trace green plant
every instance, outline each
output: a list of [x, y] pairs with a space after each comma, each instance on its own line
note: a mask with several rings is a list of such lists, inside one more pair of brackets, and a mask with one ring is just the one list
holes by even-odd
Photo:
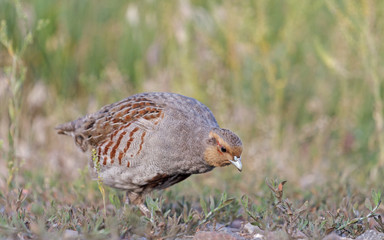
[[[150, 218], [146, 217], [143, 218], [149, 223], [149, 229], [147, 237], [151, 238], [174, 238], [188, 234], [192, 234], [199, 225], [200, 217], [199, 213], [186, 204], [178, 205], [177, 209], [173, 209], [171, 205], [165, 206], [163, 198], [159, 198], [153, 199], [147, 195], [146, 199], [146, 203], [151, 214]], [[179, 211], [182, 214], [178, 214]]]
[[97, 154], [96, 149], [92, 149], [92, 160], [94, 164], [98, 178], [97, 176], [97, 180], [98, 188], [102, 196], [103, 202], [103, 207], [104, 205], [103, 211], [105, 218], [106, 216], [106, 205], [105, 190], [103, 186], [103, 180], [101, 176], [100, 175], [100, 164], [99, 159]]
[[376, 192], [372, 190], [372, 199], [374, 204], [373, 206], [371, 202], [367, 197], [365, 201], [365, 206], [369, 211], [368, 215], [359, 216], [361, 214], [355, 209], [353, 209], [353, 213], [358, 216], [354, 217], [355, 218], [350, 219], [346, 213], [346, 211], [340, 210], [336, 211], [336, 214], [328, 213], [331, 218], [328, 219], [328, 224], [331, 226], [326, 229], [327, 233], [334, 231], [355, 237], [362, 233], [366, 230], [363, 226], [364, 222], [366, 223], [370, 217], [372, 218], [380, 225], [376, 227], [377, 230], [381, 229], [382, 224], [380, 215], [376, 213], [381, 203], [381, 199], [382, 195], [380, 191]]
[[[20, 112], [21, 106], [21, 88], [25, 79], [26, 68], [21, 61], [21, 57], [24, 53], [27, 46], [31, 43], [32, 39], [32, 34], [28, 33], [24, 38], [23, 44], [20, 49], [15, 49], [12, 42], [9, 38], [7, 34], [7, 27], [6, 22], [2, 19], [0, 29], [0, 43], [7, 49], [8, 53], [12, 60], [11, 66], [6, 68], [5, 71], [7, 78], [6, 78], [9, 90], [8, 115], [9, 119], [8, 142], [9, 147], [7, 157], [7, 163], [8, 173], [7, 186], [10, 187], [18, 171], [18, 167], [17, 158], [15, 154], [15, 142], [17, 138], [18, 134]], [[18, 12], [20, 13], [20, 9]]]
[[209, 209], [207, 205], [207, 204], [203, 198], [200, 198], [200, 204], [204, 214], [200, 222], [199, 221], [199, 225], [202, 225], [206, 223], [212, 219], [219, 211], [226, 207], [230, 205], [234, 202], [235, 198], [228, 198], [226, 192], [223, 192], [220, 199], [216, 204], [213, 197], [210, 197], [209, 204]]
[[[255, 1], [100, 1], [97, 5], [92, 1], [0, 0], [1, 41], [0, 46], [0, 165], [6, 169], [0, 177], [0, 239], [62, 239], [68, 231], [79, 233], [78, 238], [100, 239], [163, 238], [182, 235], [187, 238], [200, 230], [217, 230], [236, 219], [256, 225], [261, 234], [276, 234], [275, 239], [286, 239], [304, 236], [313, 239], [322, 239], [330, 232], [347, 237], [356, 237], [368, 230], [383, 232], [382, 205], [378, 206], [371, 197], [371, 189], [382, 189], [383, 129], [383, 90], [384, 34], [384, 1]], [[197, 98], [212, 109], [218, 122], [225, 127], [238, 129], [244, 144], [244, 171], [237, 175], [229, 168], [214, 170], [211, 174], [195, 176], [160, 193], [153, 193], [155, 197], [147, 201], [147, 206], [153, 205], [152, 216], [146, 220], [135, 206], [123, 205], [123, 193], [104, 186], [104, 201], [100, 196], [99, 182], [89, 180], [86, 162], [72, 161], [79, 156], [70, 140], [59, 141], [52, 129], [55, 124], [74, 118], [108, 103], [141, 91], [171, 91]], [[217, 211], [213, 211], [219, 204], [221, 195], [213, 189], [230, 192], [242, 198]], [[35, 108], [29, 97], [40, 83], [45, 87], [45, 102]], [[268, 181], [271, 188], [262, 180], [266, 177], [289, 179], [289, 185], [276, 181]], [[23, 189], [22, 201], [16, 212], [20, 185]], [[307, 202], [308, 209], [300, 213], [301, 208]], [[81, 173], [73, 170], [74, 165], [79, 166]], [[237, 211], [239, 202], [245, 211]]]
[[[8, 116], [9, 120], [7, 164], [8, 171], [7, 186], [10, 188], [11, 184], [18, 185], [15, 179], [19, 170], [19, 163], [18, 158], [16, 155], [16, 145], [19, 135], [20, 118], [22, 106], [22, 89], [26, 76], [27, 68], [23, 62], [23, 58], [28, 48], [33, 43], [33, 32], [42, 30], [48, 23], [47, 21], [39, 20], [36, 29], [30, 28], [25, 31], [18, 29], [21, 37], [21, 44], [16, 44], [16, 42], [9, 33], [7, 23], [4, 19], [0, 19], [0, 44], [4, 46], [7, 51], [8, 55], [11, 60], [11, 65], [4, 68], [8, 89], [9, 96], [8, 97]], [[27, 17], [23, 10], [21, 2], [18, 0], [13, 0], [17, 20], [20, 25], [25, 27], [29, 26]]]
[[251, 204], [249, 201], [249, 197], [247, 195], [243, 195], [240, 200], [242, 206], [245, 212], [251, 219], [251, 224], [257, 226], [261, 229], [264, 230], [266, 229], [266, 225], [263, 218], [263, 212], [265, 212], [265, 209], [259, 209], [255, 204]]
[[298, 208], [295, 208], [289, 199], [283, 198], [283, 188], [287, 181], [283, 181], [278, 184], [275, 180], [273, 184], [271, 181], [266, 180], [266, 183], [272, 192], [275, 199], [276, 200], [274, 204], [275, 207], [284, 221], [283, 228], [288, 235], [291, 239], [302, 238], [303, 233], [299, 232], [305, 227], [307, 223], [305, 215], [308, 209], [308, 203], [307, 201]]

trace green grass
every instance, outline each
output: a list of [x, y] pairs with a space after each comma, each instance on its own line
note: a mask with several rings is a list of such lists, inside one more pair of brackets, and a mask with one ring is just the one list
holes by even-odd
[[[302, 234], [318, 239], [333, 231], [340, 235], [355, 237], [370, 229], [384, 231], [378, 216], [384, 212], [376, 193], [383, 192], [384, 141], [383, 72], [384, 53], [383, 30], [384, 3], [380, 1], [240, 1], [127, 1], [112, 0], [107, 3], [90, 1], [0, 0], [0, 238], [53, 238], [67, 234], [66, 230], [76, 231], [88, 238], [123, 238], [135, 235], [150, 238], [193, 235], [199, 230], [210, 229], [239, 220], [252, 223], [267, 231], [277, 232], [283, 238], [294, 238]], [[240, 135], [244, 144], [243, 158], [245, 169], [240, 175], [231, 168], [217, 169], [210, 173], [193, 177], [165, 191], [155, 193], [146, 201], [153, 213], [151, 219], [145, 219], [135, 207], [124, 205], [124, 193], [105, 187], [104, 194], [100, 194], [100, 185], [90, 179], [87, 169], [87, 157], [76, 150], [72, 140], [56, 135], [53, 129], [56, 125], [94, 111], [104, 105], [141, 91], [171, 91], [194, 97], [210, 107], [221, 126], [231, 129]], [[284, 187], [284, 196], [276, 197], [276, 189], [280, 182], [266, 184], [265, 178], [289, 181]]]

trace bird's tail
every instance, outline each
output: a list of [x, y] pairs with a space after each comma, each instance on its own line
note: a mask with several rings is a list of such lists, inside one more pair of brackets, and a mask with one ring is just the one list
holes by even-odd
[[55, 128], [58, 134], [68, 135], [70, 136], [74, 136], [74, 133], [76, 129], [76, 122], [79, 120], [74, 120], [76, 121], [73, 121], [61, 124], [56, 127]]
[[83, 118], [79, 118], [79, 119], [59, 125], [55, 128], [58, 134], [68, 135], [73, 137], [77, 146], [81, 148], [83, 152], [87, 151], [88, 147], [88, 142], [83, 135], [81, 131], [82, 127], [84, 123], [84, 119]]

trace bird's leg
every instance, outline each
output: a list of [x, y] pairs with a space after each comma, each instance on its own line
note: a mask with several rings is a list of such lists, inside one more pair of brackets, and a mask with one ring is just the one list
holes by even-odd
[[142, 203], [138, 205], [138, 206], [140, 210], [147, 218], [151, 218], [151, 214], [149, 210], [145, 205], [146, 204]]
[[138, 206], [140, 210], [146, 217], [150, 218], [151, 216], [149, 209], [145, 206], [144, 201], [142, 195], [134, 192], [127, 192], [127, 199], [129, 202], [130, 203]]

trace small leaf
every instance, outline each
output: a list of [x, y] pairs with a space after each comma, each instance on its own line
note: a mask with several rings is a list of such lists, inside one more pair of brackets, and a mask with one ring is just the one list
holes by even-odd
[[205, 218], [206, 217], [208, 213], [207, 207], [206, 203], [203, 198], [200, 198], [200, 204], [204, 213]]
[[375, 217], [375, 220], [382, 226], [384, 226], [384, 222], [383, 224], [381, 215], [377, 215], [379, 216]]
[[265, 181], [267, 185], [270, 189], [272, 191], [276, 194], [276, 190], [275, 189], [273, 185], [272, 187], [272, 185], [268, 179], [267, 180], [267, 177]]
[[220, 201], [220, 204], [224, 202], [225, 200], [226, 202], [227, 197], [227, 193], [225, 192], [223, 193], [222, 193]]
[[285, 181], [281, 182], [278, 186], [278, 191], [282, 192], [283, 190], [283, 188], [284, 184], [288, 181]]
[[241, 203], [244, 208], [248, 208], [248, 203], [249, 199], [247, 195], [243, 195], [241, 198]]
[[361, 219], [357, 218], [352, 219], [351, 222], [350, 220], [348, 224], [352, 224], [356, 223]]
[[353, 209], [352, 207], [352, 210], [355, 216], [359, 216], [360, 214], [358, 210], [354, 207]]
[[300, 208], [295, 211], [295, 213], [300, 215], [308, 209], [308, 201], [306, 201]]
[[214, 196], [210, 196], [210, 210], [214, 209], [215, 207], [215, 201], [213, 197]]
[[375, 192], [373, 189], [372, 192], [372, 198], [376, 207], [377, 206], [381, 203], [381, 191]]
[[225, 202], [221, 204], [213, 210], [215, 212], [227, 206], [232, 203], [232, 202], [236, 199], [232, 198], [225, 201]]
[[365, 200], [365, 205], [371, 212], [372, 210], [372, 205], [369, 199], [367, 197]]
[[230, 205], [235, 199], [236, 198], [231, 198], [226, 200], [222, 203], [222, 207], [224, 207]]
[[168, 218], [167, 217], [171, 211], [171, 209], [170, 209], [166, 211], [163, 215], [164, 218]]
[[336, 228], [332, 227], [327, 229], [326, 230], [325, 234], [327, 235], [333, 232], [335, 229]]
[[119, 209], [121, 205], [121, 204], [120, 200], [118, 196], [112, 192], [110, 192], [109, 195], [109, 199], [112, 205], [117, 209]]

